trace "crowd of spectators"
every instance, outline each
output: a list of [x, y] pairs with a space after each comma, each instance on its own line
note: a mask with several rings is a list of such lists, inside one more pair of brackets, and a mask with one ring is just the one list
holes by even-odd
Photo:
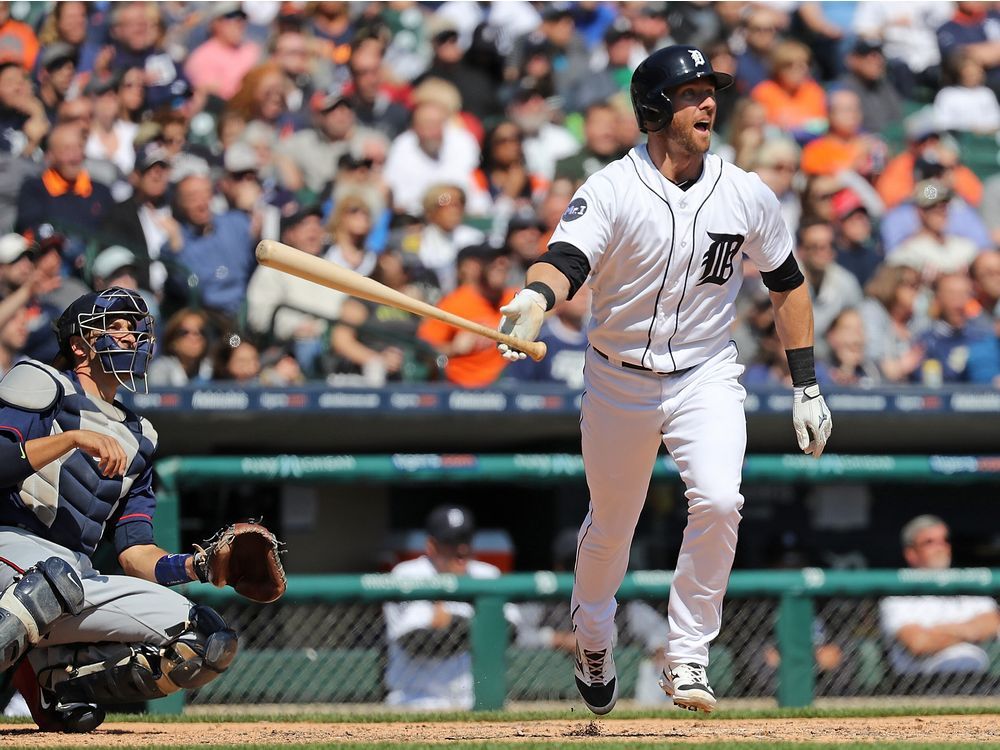
[[[1000, 12], [993, 2], [824, 3], [514, 2], [497, 3], [187, 2], [0, 3], [0, 370], [23, 356], [50, 359], [50, 320], [82, 289], [122, 285], [140, 290], [159, 319], [157, 355], [150, 372], [151, 387], [222, 380], [279, 385], [320, 378], [337, 385], [440, 379], [475, 388], [509, 378], [579, 384], [587, 316], [586, 293], [556, 312], [542, 332], [554, 355], [543, 367], [507, 366], [490, 342], [389, 308], [360, 302], [258, 266], [252, 253], [258, 239], [277, 239], [492, 327], [583, 180], [642, 141], [627, 94], [631, 72], [648, 53], [672, 43], [698, 44], [738, 85], [720, 93], [713, 151], [744, 169], [756, 171], [778, 197], [815, 305], [819, 377], [833, 385], [976, 383], [1000, 385], [1000, 182], [997, 135], [1000, 124]], [[735, 331], [751, 385], [791, 383], [763, 288], [749, 264]]]

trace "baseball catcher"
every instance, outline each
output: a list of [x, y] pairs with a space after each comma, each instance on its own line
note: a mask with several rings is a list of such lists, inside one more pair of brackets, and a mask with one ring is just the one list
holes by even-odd
[[[10, 681], [24, 698], [34, 720], [42, 731], [90, 732], [104, 721], [104, 705], [142, 702], [205, 685], [227, 670], [237, 652], [237, 635], [211, 607], [194, 603], [170, 587], [198, 580], [230, 586], [255, 601], [274, 601], [285, 588], [275, 539], [261, 524], [235, 524], [194, 554], [172, 554], [154, 543], [153, 459], [158, 436], [150, 423], [115, 399], [119, 388], [142, 390], [154, 342], [154, 323], [140, 294], [114, 287], [83, 295], [65, 310], [55, 325], [63, 366], [51, 367], [33, 360], [18, 362], [0, 381], [0, 689]], [[111, 533], [123, 575], [105, 575], [93, 567], [91, 557], [107, 529]]]

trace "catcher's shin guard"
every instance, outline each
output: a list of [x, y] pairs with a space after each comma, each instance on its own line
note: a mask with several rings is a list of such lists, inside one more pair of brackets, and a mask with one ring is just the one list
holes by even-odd
[[182, 689], [200, 688], [220, 675], [231, 663], [237, 649], [237, 637], [216, 612], [207, 606], [194, 605], [183, 632], [160, 648], [144, 644], [133, 645], [119, 644], [98, 646], [81, 651], [78, 664], [67, 667], [68, 677], [53, 686], [60, 701], [108, 704], [121, 704], [160, 698]]
[[29, 568], [0, 595], [0, 674], [10, 669], [27, 650], [31, 646], [37, 644], [60, 618], [67, 614], [76, 615], [82, 610], [84, 602], [83, 584], [75, 571], [66, 561], [56, 557], [51, 557]]
[[159, 648], [143, 644], [102, 644], [81, 649], [75, 652], [75, 664], [68, 664], [62, 669], [49, 671], [52, 690], [60, 703], [123, 704], [160, 698], [177, 691], [179, 687], [171, 683], [161, 672]]
[[161, 667], [168, 679], [180, 688], [189, 689], [201, 687], [217, 677], [228, 668], [236, 654], [238, 643], [237, 635], [212, 608], [202, 605], [196, 605], [191, 609], [190, 622], [193, 629], [182, 635], [171, 644], [162, 649]]

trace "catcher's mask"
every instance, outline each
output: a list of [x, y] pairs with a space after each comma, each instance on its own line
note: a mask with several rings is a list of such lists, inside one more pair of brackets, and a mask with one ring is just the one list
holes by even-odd
[[[56, 330], [61, 352], [72, 360], [70, 341], [71, 336], [80, 336], [97, 356], [105, 373], [114, 375], [120, 384], [131, 392], [137, 392], [139, 383], [147, 393], [146, 371], [153, 352], [155, 337], [153, 331], [154, 322], [145, 302], [137, 292], [119, 287], [112, 287], [106, 290], [83, 295], [68, 307], [56, 322]], [[111, 323], [122, 318], [128, 322], [127, 330], [113, 329]]]

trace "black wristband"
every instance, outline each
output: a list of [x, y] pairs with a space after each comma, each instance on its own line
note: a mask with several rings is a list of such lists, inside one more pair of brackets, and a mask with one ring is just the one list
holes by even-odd
[[555, 293], [548, 285], [540, 281], [535, 281], [528, 284], [525, 288], [539, 293], [545, 298], [546, 304], [546, 311], [551, 310], [555, 305]]
[[817, 384], [817, 379], [815, 369], [814, 347], [810, 346], [785, 351], [792, 381], [793, 387], [805, 387]]

